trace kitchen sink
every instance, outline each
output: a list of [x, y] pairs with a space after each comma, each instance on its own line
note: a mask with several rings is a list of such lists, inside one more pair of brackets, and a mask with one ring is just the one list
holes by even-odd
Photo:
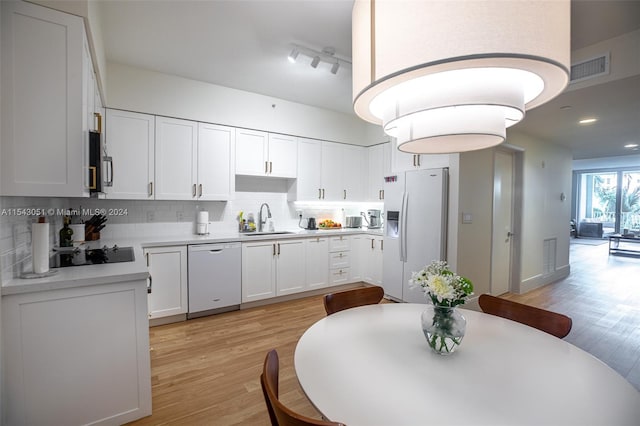
[[289, 231], [274, 231], [268, 232], [270, 231], [267, 231], [263, 232], [259, 232], [241, 233], [242, 236], [248, 236], [246, 237], [253, 236], [261, 236], [278, 235], [291, 234], [295, 234], [295, 232]]

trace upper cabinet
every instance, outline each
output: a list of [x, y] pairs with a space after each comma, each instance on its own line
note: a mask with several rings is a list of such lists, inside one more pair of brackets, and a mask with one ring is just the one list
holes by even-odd
[[384, 177], [389, 175], [391, 172], [391, 143], [385, 143], [383, 144], [375, 145], [368, 148], [368, 180], [367, 201], [384, 201]]
[[93, 75], [91, 59], [88, 53], [82, 18], [25, 2], [3, 1], [1, 15], [2, 56], [1, 61], [2, 114], [1, 161], [0, 195], [80, 197], [89, 195], [88, 183], [88, 133], [90, 123], [87, 91], [90, 85], [86, 78]]
[[125, 111], [106, 109], [106, 123], [105, 146], [106, 154], [112, 159], [111, 168], [105, 171], [109, 183], [103, 187], [107, 198], [112, 199], [154, 199], [154, 187], [155, 165], [154, 157], [155, 145], [155, 116]]
[[164, 117], [156, 117], [155, 167], [156, 185], [155, 199], [162, 200], [191, 200], [197, 197], [196, 169], [197, 153], [197, 123], [192, 121], [175, 119]]
[[105, 186], [106, 198], [115, 199], [211, 200], [229, 200], [234, 190], [231, 163], [233, 157], [235, 137], [235, 129], [230, 127], [110, 109], [106, 113], [106, 154], [112, 159], [110, 168], [106, 170], [107, 179], [111, 184]]
[[202, 200], [229, 200], [234, 190], [234, 184], [232, 163], [235, 147], [235, 128], [204, 123], [198, 123], [197, 175], [197, 199]]
[[323, 142], [322, 149], [322, 178], [321, 199], [329, 201], [364, 201], [365, 193], [366, 169], [366, 152], [364, 147], [328, 142]]
[[297, 154], [298, 146], [297, 137], [243, 129], [236, 129], [236, 150], [235, 173], [239, 175], [266, 176], [288, 178], [295, 178], [297, 174]]
[[426, 169], [444, 167], [448, 167], [449, 163], [450, 154], [412, 154], [399, 151], [395, 146], [395, 142], [391, 142], [391, 158], [392, 170], [394, 173], [418, 169]]
[[297, 178], [290, 187], [288, 197], [289, 201], [318, 200], [322, 198], [322, 152], [323, 143], [317, 140], [298, 138], [298, 165]]
[[310, 201], [314, 200], [337, 201], [361, 201], [365, 200], [367, 172], [366, 148], [362, 147], [330, 142], [324, 142], [307, 139], [299, 138], [298, 149], [298, 179], [291, 185], [288, 195], [288, 201]]

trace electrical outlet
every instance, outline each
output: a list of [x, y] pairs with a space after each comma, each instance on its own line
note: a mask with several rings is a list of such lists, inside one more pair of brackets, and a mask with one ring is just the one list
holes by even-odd
[[155, 220], [155, 211], [147, 211], [147, 215], [146, 213], [147, 218], [147, 222], [154, 222]]
[[301, 218], [303, 215], [303, 211], [298, 209], [297, 211], [296, 209], [296, 215]]
[[178, 222], [183, 222], [184, 220], [184, 212], [182, 211], [177, 211], [176, 214], [176, 218]]

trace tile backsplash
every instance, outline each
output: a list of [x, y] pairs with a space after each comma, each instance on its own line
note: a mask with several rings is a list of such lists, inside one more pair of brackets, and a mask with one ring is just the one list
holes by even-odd
[[[261, 203], [268, 203], [277, 230], [287, 230], [298, 229], [299, 224], [305, 228], [307, 217], [315, 217], [318, 222], [323, 219], [331, 219], [343, 223], [345, 215], [356, 215], [367, 208], [381, 208], [381, 204], [363, 205], [339, 205], [297, 204], [287, 201], [287, 195], [278, 182], [261, 186], [259, 192], [255, 191], [256, 185], [246, 184], [238, 180], [234, 199], [226, 202], [214, 201], [166, 201], [144, 200], [116, 200], [83, 198], [4, 197], [0, 197], [0, 278], [4, 282], [32, 270], [31, 255], [31, 225], [38, 217], [24, 215], [38, 209], [47, 211], [47, 220], [50, 224], [50, 248], [58, 244], [58, 232], [63, 225], [63, 212], [68, 210], [86, 220], [94, 213], [103, 212], [107, 217], [106, 227], [101, 231], [101, 239], [147, 238], [157, 236], [194, 235], [197, 211], [209, 211], [210, 233], [232, 233], [238, 230], [237, 214], [241, 211], [246, 215], [253, 213], [257, 221]], [[303, 211], [303, 221], [298, 218], [297, 210]]]

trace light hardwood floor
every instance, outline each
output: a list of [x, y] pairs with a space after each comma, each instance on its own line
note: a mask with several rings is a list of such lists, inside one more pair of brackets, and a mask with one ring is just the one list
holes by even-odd
[[[293, 365], [293, 355], [297, 341], [307, 328], [325, 315], [321, 295], [299, 300], [207, 317], [150, 329], [153, 397], [153, 415], [133, 423], [137, 425], [268, 425], [269, 421], [259, 382], [264, 357], [270, 348], [276, 348], [280, 356], [280, 395], [285, 404], [302, 414], [319, 418], [319, 414], [307, 400], [297, 382]], [[564, 313], [573, 318], [573, 329], [565, 339], [591, 353], [611, 366], [640, 389], [640, 258], [608, 257], [606, 244], [595, 246], [571, 244], [571, 275], [563, 281], [543, 287], [525, 295], [505, 294], [506, 298]]]

